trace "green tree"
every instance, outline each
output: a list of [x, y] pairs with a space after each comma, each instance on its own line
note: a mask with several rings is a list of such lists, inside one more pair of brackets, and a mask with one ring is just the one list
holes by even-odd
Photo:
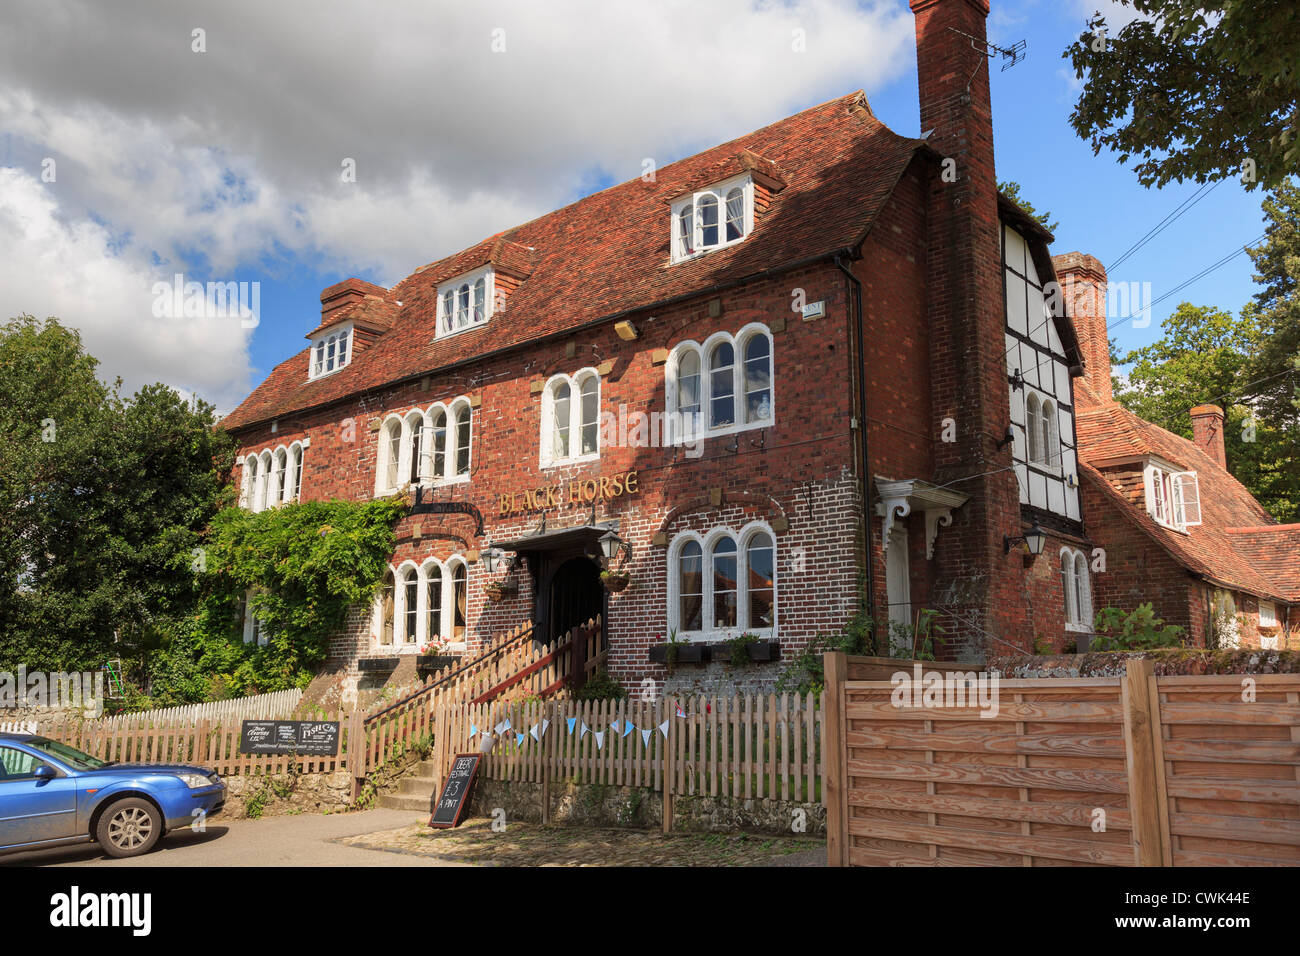
[[1100, 12], [1092, 17], [1078, 42], [1062, 53], [1085, 83], [1069, 120], [1076, 133], [1098, 152], [1103, 147], [1119, 152], [1121, 163], [1138, 157], [1134, 168], [1143, 186], [1243, 175], [1253, 163], [1255, 176], [1245, 184], [1273, 187], [1300, 167], [1300, 8], [1293, 0], [1118, 0], [1139, 15], [1113, 34]]
[[1243, 311], [1259, 326], [1260, 336], [1244, 371], [1246, 382], [1244, 389], [1255, 404], [1261, 419], [1290, 438], [1293, 461], [1300, 455], [1300, 341], [1300, 188], [1293, 178], [1279, 185], [1262, 203], [1267, 223], [1264, 243], [1248, 251], [1258, 272], [1253, 278], [1262, 287]]
[[1131, 365], [1126, 380], [1115, 379], [1117, 400], [1144, 419], [1189, 439], [1193, 437], [1189, 409], [1206, 402], [1225, 408], [1225, 455], [1228, 469], [1278, 520], [1292, 520], [1300, 499], [1300, 462], [1284, 431], [1257, 419], [1242, 387], [1252, 355], [1259, 349], [1262, 334], [1254, 316], [1247, 311], [1237, 318], [1222, 309], [1183, 303], [1162, 323], [1163, 337], [1155, 343], [1114, 358], [1119, 365]]
[[230, 440], [215, 424], [214, 408], [201, 401], [187, 402], [165, 385], [146, 386], [127, 399], [119, 395], [120, 379], [110, 387], [97, 380], [97, 361], [86, 353], [77, 333], [48, 318], [44, 323], [25, 315], [0, 328], [0, 487], [0, 669], [23, 664], [44, 669], [96, 669], [112, 657], [134, 658], [145, 667], [150, 654], [162, 650], [181, 619], [190, 614], [198, 595], [194, 565], [206, 526], [230, 495], [226, 483], [234, 454]]
[[1049, 232], [1054, 233], [1059, 224], [1051, 219], [1051, 213], [1046, 211], [1039, 213], [1034, 206], [1020, 195], [1020, 186], [1017, 182], [1012, 181], [1008, 182], [999, 182], [997, 189], [1008, 199], [1017, 205], [1028, 215], [1037, 221]]

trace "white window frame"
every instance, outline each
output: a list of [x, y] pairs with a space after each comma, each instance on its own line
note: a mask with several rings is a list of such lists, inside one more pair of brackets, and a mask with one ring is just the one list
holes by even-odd
[[[723, 436], [750, 430], [774, 427], [777, 419], [775, 349], [774, 339], [768, 326], [762, 323], [749, 323], [734, 334], [718, 331], [701, 342], [686, 340], [675, 345], [665, 366], [665, 397], [669, 444], [682, 444], [696, 439]], [[763, 335], [768, 341], [768, 367], [769, 417], [751, 422], [742, 421], [748, 409], [744, 351], [753, 335]], [[715, 347], [723, 343], [731, 344], [733, 351], [732, 382], [733, 416], [738, 420], [728, 425], [711, 428], [711, 404], [714, 397], [709, 366], [709, 359]], [[680, 419], [678, 370], [684, 356], [692, 352], [699, 358], [699, 419], [693, 423]]]
[[[680, 197], [670, 205], [670, 249], [673, 263], [684, 262], [716, 250], [729, 247], [742, 242], [752, 234], [754, 221], [754, 187], [751, 175], [747, 173], [729, 179], [717, 184]], [[726, 240], [726, 196], [734, 188], [741, 188], [744, 202], [743, 231], [739, 238]], [[707, 246], [703, 246], [703, 228], [698, 211], [699, 202], [710, 195], [718, 202], [718, 243]], [[683, 212], [690, 208], [693, 250], [688, 252], [682, 247], [679, 229], [679, 221]]]
[[[1079, 549], [1064, 547], [1059, 552], [1063, 590], [1065, 629], [1072, 632], [1092, 633], [1093, 628], [1093, 613], [1094, 607], [1091, 589], [1091, 578], [1087, 555]], [[1079, 600], [1081, 593], [1083, 600]]]
[[[670, 542], [667, 557], [668, 624], [679, 640], [698, 642], [720, 641], [749, 632], [764, 640], [776, 639], [779, 629], [780, 612], [779, 545], [777, 536], [765, 521], [751, 521], [737, 530], [724, 526], [715, 527], [703, 534], [693, 531], [679, 532]], [[712, 614], [714, 599], [712, 560], [713, 545], [722, 537], [730, 537], [737, 543], [737, 626], [720, 628], [707, 626]], [[754, 626], [750, 620], [749, 559], [749, 543], [757, 533], [765, 533], [772, 542], [773, 556], [773, 623], [769, 626]], [[703, 585], [701, 616], [702, 629], [686, 630], [681, 627], [680, 602], [679, 559], [686, 544], [692, 541], [698, 543], [702, 551], [701, 569]]]
[[[346, 323], [312, 339], [309, 354], [309, 380], [314, 380], [334, 374], [349, 365], [354, 355], [353, 323]], [[340, 362], [337, 357], [340, 345], [346, 346], [346, 358]], [[324, 368], [327, 361], [334, 363], [330, 369]]]
[[[1274, 628], [1279, 627], [1279, 622], [1276, 603], [1261, 599], [1258, 603], [1258, 619], [1260, 627]], [[1266, 607], [1268, 610], [1267, 621], [1265, 611]]]
[[[586, 367], [570, 375], [561, 373], [550, 377], [543, 390], [540, 421], [539, 452], [539, 465], [544, 468], [599, 460], [601, 453], [601, 437], [602, 381], [596, 368]], [[576, 451], [581, 447], [581, 430], [583, 425], [582, 386], [593, 379], [596, 385], [596, 436], [595, 451], [584, 454]], [[556, 428], [555, 413], [556, 392], [561, 384], [567, 384], [569, 388], [568, 431], [568, 455], [556, 454], [554, 438]]]
[[[1186, 534], [1186, 528], [1202, 524], [1198, 472], [1179, 469], [1163, 461], [1150, 461], [1144, 468], [1144, 494], [1147, 513], [1161, 526]], [[1195, 520], [1188, 520], [1191, 501], [1187, 494], [1188, 487], [1195, 490]]]
[[[457, 277], [438, 286], [437, 294], [435, 338], [440, 338], [459, 334], [480, 327], [488, 322], [494, 313], [495, 301], [495, 270], [489, 265]], [[469, 301], [464, 324], [458, 323], [459, 301], [456, 297], [463, 286], [469, 286]], [[482, 306], [482, 316], [476, 320], [474, 316], [474, 289], [480, 278], [484, 283], [484, 300]], [[445, 297], [448, 292], [453, 293], [452, 312], [448, 315]]]
[[[448, 402], [436, 402], [427, 409], [414, 408], [402, 413], [391, 412], [384, 418], [378, 433], [378, 445], [376, 453], [375, 497], [394, 495], [400, 488], [413, 484], [438, 485], [468, 482], [473, 469], [473, 408], [467, 396], [460, 396]], [[463, 410], [469, 419], [468, 458], [469, 465], [465, 473], [456, 473], [456, 462], [459, 450], [459, 436], [455, 424], [457, 417]], [[434, 438], [433, 422], [437, 411], [443, 412], [446, 430], [442, 473], [435, 473]], [[417, 435], [420, 440], [420, 458], [416, 464], [418, 480], [414, 483], [409, 480]], [[394, 469], [393, 482], [389, 482], [389, 468], [393, 463], [392, 442], [394, 429], [397, 433], [398, 451]]]
[[255, 615], [253, 600], [256, 593], [256, 589], [250, 589], [245, 592], [244, 615], [242, 625], [243, 635], [242, 633], [243, 643], [248, 644], [256, 642], [257, 646], [267, 646], [268, 638], [264, 625], [259, 617]]
[[[468, 594], [471, 566], [461, 555], [454, 555], [444, 561], [431, 556], [427, 557], [419, 564], [410, 559], [389, 567], [394, 583], [394, 619], [392, 644], [383, 644], [383, 588], [376, 594], [372, 615], [372, 644], [376, 649], [399, 654], [418, 654], [422, 646], [430, 640], [428, 589], [431, 573], [436, 567], [441, 573], [441, 607], [437, 635], [451, 652], [464, 652], [467, 647], [469, 624], [469, 609]], [[466, 591], [466, 640], [456, 641], [451, 639], [454, 629], [455, 574], [458, 567], [465, 567]], [[406, 592], [412, 576], [416, 588], [415, 630], [412, 635], [408, 629], [408, 600]]]

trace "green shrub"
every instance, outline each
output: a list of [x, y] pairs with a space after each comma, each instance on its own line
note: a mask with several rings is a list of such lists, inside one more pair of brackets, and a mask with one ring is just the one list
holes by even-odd
[[1090, 651], [1112, 651], [1139, 650], [1163, 647], [1174, 647], [1182, 645], [1184, 629], [1177, 625], [1167, 625], [1155, 615], [1152, 603], [1139, 604], [1131, 613], [1111, 606], [1103, 609], [1095, 615], [1094, 628], [1096, 632], [1089, 644]]
[[574, 696], [578, 700], [622, 700], [628, 698], [628, 692], [622, 684], [608, 674], [605, 670], [601, 669], [578, 690]]

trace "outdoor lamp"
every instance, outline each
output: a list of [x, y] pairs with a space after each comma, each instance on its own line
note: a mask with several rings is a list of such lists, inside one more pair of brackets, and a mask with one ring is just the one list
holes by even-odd
[[1036, 523], [1026, 531], [1023, 536], [1004, 536], [1004, 554], [1009, 553], [1013, 544], [1020, 541], [1025, 543], [1029, 553], [1034, 556], [1041, 555], [1045, 548], [1047, 537], [1046, 533]]
[[513, 569], [515, 562], [513, 558], [503, 564], [503, 557], [504, 553], [501, 549], [494, 547], [489, 547], [482, 552], [481, 557], [482, 562], [489, 575], [494, 574], [499, 568], [503, 568], [507, 572]]
[[612, 561], [623, 545], [623, 541], [619, 538], [617, 534], [611, 530], [603, 534], [599, 539], [600, 546], [607, 563]]

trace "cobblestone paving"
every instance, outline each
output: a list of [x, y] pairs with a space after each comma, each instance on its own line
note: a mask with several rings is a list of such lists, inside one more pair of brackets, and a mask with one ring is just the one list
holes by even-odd
[[825, 847], [823, 839], [742, 834], [679, 833], [667, 836], [655, 831], [511, 822], [503, 832], [493, 832], [489, 818], [470, 819], [453, 830], [432, 830], [423, 823], [341, 838], [337, 842], [356, 847], [437, 858], [483, 866], [690, 866], [695, 867], [824, 866]]

